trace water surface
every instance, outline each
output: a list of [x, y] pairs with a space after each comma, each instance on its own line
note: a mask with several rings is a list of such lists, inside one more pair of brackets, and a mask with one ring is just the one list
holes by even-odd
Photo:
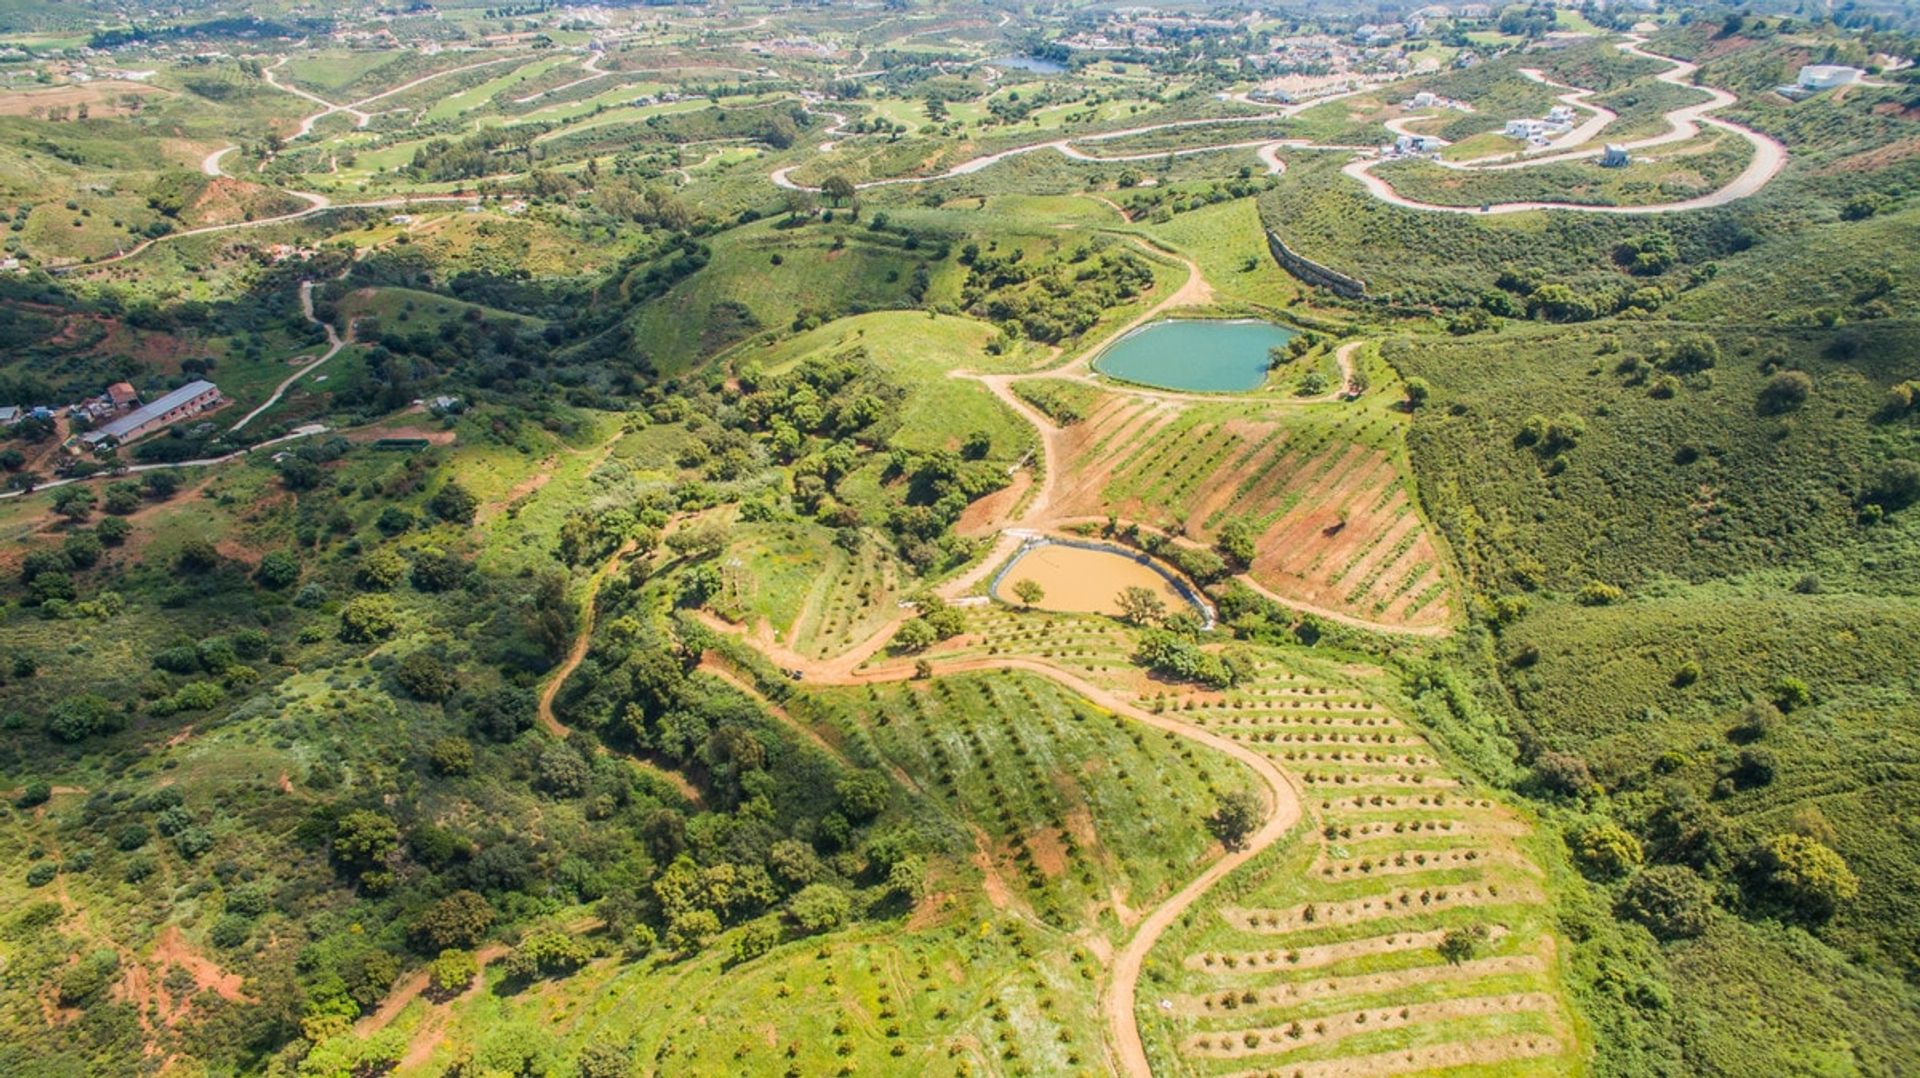
[[1261, 387], [1270, 368], [1269, 349], [1287, 344], [1295, 335], [1295, 330], [1262, 321], [1166, 320], [1140, 327], [1105, 349], [1094, 361], [1093, 368], [1114, 378], [1158, 388], [1205, 392], [1243, 392]]

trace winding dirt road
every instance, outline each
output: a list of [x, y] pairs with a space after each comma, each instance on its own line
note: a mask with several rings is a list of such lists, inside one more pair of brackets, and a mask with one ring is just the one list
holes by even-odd
[[309, 322], [322, 326], [329, 342], [329, 348], [314, 361], [305, 365], [284, 379], [264, 402], [236, 422], [229, 430], [239, 432], [257, 417], [277, 403], [294, 384], [333, 358], [353, 339], [353, 324], [349, 322], [347, 335], [342, 336], [331, 323], [316, 317], [313, 301], [313, 281], [307, 280], [300, 284], [300, 301], [304, 315]]

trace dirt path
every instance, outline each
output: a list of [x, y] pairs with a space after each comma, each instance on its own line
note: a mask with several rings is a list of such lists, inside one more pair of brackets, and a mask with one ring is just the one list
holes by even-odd
[[749, 698], [787, 727], [842, 765], [852, 771], [858, 766], [845, 756], [844, 752], [811, 727], [794, 716], [781, 705], [769, 698], [747, 679], [734, 671], [717, 653], [709, 651], [702, 656], [697, 668], [701, 672], [720, 680]]
[[[257, 417], [277, 403], [294, 384], [332, 359], [354, 339], [354, 324], [349, 320], [347, 332], [343, 337], [331, 323], [316, 317], [313, 301], [313, 281], [303, 280], [299, 291], [302, 310], [307, 320], [323, 328], [329, 343], [327, 350], [312, 362], [303, 366], [278, 384], [272, 394], [262, 403], [235, 423], [229, 430], [237, 433]], [[344, 278], [353, 266], [351, 261], [336, 279]]]
[[[580, 627], [567, 655], [546, 682], [538, 699], [536, 715], [540, 725], [554, 737], [564, 739], [573, 735], [573, 731], [558, 720], [552, 706], [564, 684], [584, 660], [590, 649], [595, 619], [597, 594], [604, 582], [637, 547], [637, 542], [629, 540], [616, 550], [590, 580], [584, 600]], [[676, 770], [658, 766], [638, 757], [621, 754], [635, 768], [669, 783], [689, 803], [698, 807], [705, 806], [703, 794], [687, 777]], [[612, 751], [596, 740], [594, 746], [596, 752], [607, 753]]]

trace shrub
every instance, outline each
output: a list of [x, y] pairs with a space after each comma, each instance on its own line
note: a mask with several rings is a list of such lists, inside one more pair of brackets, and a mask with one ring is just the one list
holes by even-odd
[[471, 890], [458, 890], [438, 901], [418, 916], [412, 927], [412, 935], [427, 953], [436, 953], [451, 948], [472, 947], [484, 938], [496, 920], [495, 911], [485, 897]]
[[392, 635], [399, 626], [397, 611], [391, 599], [383, 595], [361, 595], [352, 600], [341, 609], [339, 637], [345, 642], [368, 643]]
[[1576, 601], [1585, 606], [1604, 606], [1616, 604], [1624, 599], [1624, 592], [1619, 587], [1599, 581], [1591, 581], [1582, 587], [1576, 595]]
[[438, 996], [451, 997], [465, 990], [478, 975], [479, 969], [474, 955], [468, 951], [450, 948], [441, 951], [437, 957], [429, 966], [429, 977], [432, 989]]
[[261, 586], [270, 590], [284, 590], [297, 582], [302, 571], [298, 557], [289, 551], [277, 550], [265, 554], [254, 572], [254, 578]]
[[427, 503], [428, 510], [445, 522], [461, 524], [472, 523], [477, 509], [477, 499], [456, 481], [448, 481]]
[[418, 700], [433, 702], [444, 700], [452, 690], [453, 676], [438, 657], [426, 651], [417, 651], [408, 655], [395, 666], [394, 673], [395, 682], [410, 696]]
[[1574, 755], [1550, 751], [1539, 754], [1534, 763], [1534, 776], [1545, 789], [1558, 794], [1577, 797], [1585, 796], [1598, 790], [1586, 760]]
[[1662, 865], [1649, 868], [1636, 875], [1624, 888], [1618, 907], [1621, 914], [1643, 925], [1658, 938], [1665, 940], [1695, 937], [1705, 932], [1711, 921], [1714, 907], [1709, 886], [1691, 870], [1681, 866]]
[[816, 883], [804, 887], [789, 900], [788, 913], [801, 929], [810, 934], [834, 930], [846, 923], [850, 916], [852, 907], [851, 898], [844, 889], [828, 884]]
[[1858, 896], [1861, 883], [1840, 855], [1817, 840], [1796, 834], [1778, 834], [1758, 845], [1747, 857], [1750, 877], [1762, 895], [1784, 904], [1809, 920], [1820, 920], [1830, 916], [1837, 906]]
[[93, 693], [81, 693], [64, 699], [57, 703], [49, 714], [47, 728], [52, 735], [62, 741], [75, 742], [94, 736], [119, 730], [123, 724], [123, 714], [109, 701]]
[[767, 920], [758, 920], [745, 925], [732, 940], [731, 959], [735, 964], [750, 961], [767, 953], [780, 942], [780, 930], [776, 924]]
[[429, 763], [438, 774], [450, 776], [463, 776], [471, 773], [475, 762], [475, 755], [471, 743], [460, 737], [445, 737], [437, 740], [429, 747], [428, 754]]
[[1598, 823], [1583, 828], [1576, 833], [1571, 844], [1576, 855], [1584, 866], [1602, 878], [1616, 878], [1640, 866], [1644, 858], [1641, 843], [1631, 834], [1613, 823]]
[[1865, 504], [1878, 506], [1889, 512], [1905, 508], [1920, 500], [1920, 462], [1902, 459], [1889, 462], [1877, 472], [1864, 493]]
[[1774, 375], [1762, 389], [1759, 396], [1759, 407], [1762, 414], [1777, 415], [1796, 410], [1805, 404], [1813, 388], [1812, 378], [1801, 370], [1787, 370]]

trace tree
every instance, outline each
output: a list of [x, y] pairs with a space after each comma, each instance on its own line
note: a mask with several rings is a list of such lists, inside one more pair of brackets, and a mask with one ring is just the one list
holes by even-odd
[[1117, 600], [1123, 619], [1137, 627], [1158, 623], [1166, 616], [1165, 602], [1151, 589], [1135, 584], [1122, 589]]
[[1038, 581], [1029, 578], [1017, 581], [1013, 586], [1013, 590], [1024, 606], [1030, 607], [1042, 600], [1045, 594], [1045, 589]]
[[254, 573], [254, 578], [262, 587], [276, 591], [283, 590], [298, 582], [301, 571], [301, 566], [297, 555], [290, 551], [274, 550], [264, 555]]
[[361, 595], [348, 602], [340, 611], [340, 639], [352, 643], [369, 643], [392, 635], [399, 626], [397, 611], [391, 598], [385, 595]]
[[1221, 554], [1243, 569], [1251, 564], [1257, 553], [1257, 536], [1251, 524], [1241, 518], [1233, 518], [1224, 523], [1216, 535], [1216, 545]]
[[510, 979], [526, 981], [541, 976], [557, 976], [569, 973], [586, 964], [592, 957], [591, 947], [584, 939], [556, 929], [547, 929], [531, 933], [502, 961], [503, 969]]
[[132, 525], [124, 519], [117, 517], [109, 517], [101, 520], [94, 531], [102, 542], [111, 546], [120, 546], [132, 533]]
[[387, 864], [398, 851], [400, 834], [397, 824], [389, 817], [371, 810], [356, 810], [346, 814], [338, 821], [332, 848], [335, 859], [342, 868], [371, 890], [382, 890], [393, 882], [393, 875]]
[[85, 485], [76, 484], [62, 487], [54, 491], [51, 499], [54, 510], [62, 516], [72, 521], [82, 521], [90, 516], [94, 508], [96, 500], [94, 492]]
[[1644, 858], [1641, 844], [1632, 834], [1609, 821], [1585, 827], [1576, 833], [1571, 844], [1577, 857], [1586, 868], [1602, 878], [1616, 878], [1640, 866]]
[[897, 631], [891, 642], [901, 651], [912, 652], [923, 650], [938, 641], [938, 634], [931, 624], [923, 617], [915, 617], [904, 622]]
[[887, 805], [891, 792], [891, 785], [885, 776], [876, 771], [863, 769], [848, 774], [834, 786], [840, 809], [851, 822], [860, 823], [877, 816]]
[[1261, 821], [1263, 808], [1258, 797], [1248, 790], [1238, 789], [1223, 794], [1214, 813], [1208, 819], [1209, 828], [1228, 850], [1241, 850]]
[[733, 939], [731, 961], [736, 964], [747, 962], [764, 955], [780, 942], [780, 931], [778, 925], [768, 920], [758, 920], [745, 925]]
[[827, 177], [821, 183], [820, 193], [837, 207], [856, 196], [856, 189], [853, 183], [843, 175], [835, 174]]
[[444, 737], [436, 740], [428, 749], [428, 762], [437, 773], [449, 776], [462, 776], [472, 773], [475, 761], [475, 754], [471, 743], [460, 737]]
[[804, 887], [789, 900], [788, 913], [799, 927], [808, 934], [834, 930], [846, 923], [850, 916], [852, 907], [851, 898], [844, 889], [828, 884], [816, 883]]
[[96, 533], [88, 531], [78, 531], [68, 535], [62, 542], [62, 549], [71, 565], [76, 569], [89, 569], [98, 562], [103, 552], [103, 546], [99, 537]]
[[176, 553], [174, 559], [175, 567], [184, 572], [195, 574], [202, 574], [210, 571], [220, 565], [222, 558], [213, 544], [209, 541], [202, 539], [192, 539], [183, 544]]
[[1488, 938], [1489, 930], [1483, 925], [1457, 926], [1446, 930], [1437, 948], [1438, 954], [1451, 965], [1459, 965], [1473, 958], [1481, 942]]
[[457, 890], [435, 903], [418, 916], [412, 927], [412, 934], [424, 952], [435, 953], [450, 948], [471, 948], [484, 938], [495, 922], [496, 913], [485, 897], [471, 890]]
[[1762, 892], [1792, 908], [1808, 920], [1822, 920], [1830, 916], [1839, 905], [1858, 897], [1861, 882], [1839, 854], [1819, 841], [1797, 834], [1787, 833], [1775, 835], [1761, 843], [1748, 855], [1749, 872]]
[[1418, 377], [1411, 377], [1406, 380], [1404, 387], [1407, 403], [1409, 409], [1418, 409], [1428, 401], [1431, 395], [1431, 385], [1423, 379]]
[[1710, 925], [1713, 913], [1712, 894], [1707, 884], [1689, 868], [1675, 865], [1657, 865], [1638, 873], [1623, 890], [1618, 906], [1623, 915], [1643, 925], [1658, 938], [1665, 940], [1695, 937], [1705, 932]]
[[129, 514], [137, 510], [142, 503], [141, 489], [138, 484], [130, 481], [110, 483], [106, 489], [103, 506], [108, 513], [119, 515]]
[[441, 519], [450, 523], [463, 524], [471, 523], [477, 511], [477, 499], [456, 481], [450, 480], [427, 503], [428, 510]]
[[48, 731], [59, 740], [73, 742], [118, 730], [124, 725], [122, 712], [105, 698], [93, 693], [80, 693], [63, 699], [56, 703], [49, 714], [47, 722]]
[[451, 948], [441, 951], [429, 966], [430, 986], [434, 993], [443, 998], [449, 998], [462, 992], [469, 987], [478, 975], [479, 969], [474, 955], [470, 951]]
[[409, 696], [422, 701], [437, 702], [445, 699], [451, 692], [454, 678], [438, 657], [428, 651], [417, 651], [408, 655], [397, 664], [394, 671], [395, 681]]
[[1578, 756], [1551, 751], [1541, 753], [1534, 762], [1534, 778], [1549, 791], [1566, 796], [1581, 797], [1596, 791], [1597, 785], [1586, 762]]
[[372, 551], [363, 557], [355, 572], [355, 582], [364, 589], [379, 591], [388, 591], [398, 586], [408, 570], [408, 564], [402, 556], [395, 551], [383, 547]]
[[1865, 492], [1864, 503], [1876, 505], [1889, 512], [1901, 509], [1920, 501], [1920, 462], [1902, 459], [1889, 462], [1878, 471]]
[[1813, 388], [1813, 381], [1807, 373], [1797, 370], [1786, 370], [1775, 374], [1763, 388], [1759, 396], [1759, 409], [1763, 414], [1772, 415], [1782, 414], [1799, 409], [1808, 399]]

